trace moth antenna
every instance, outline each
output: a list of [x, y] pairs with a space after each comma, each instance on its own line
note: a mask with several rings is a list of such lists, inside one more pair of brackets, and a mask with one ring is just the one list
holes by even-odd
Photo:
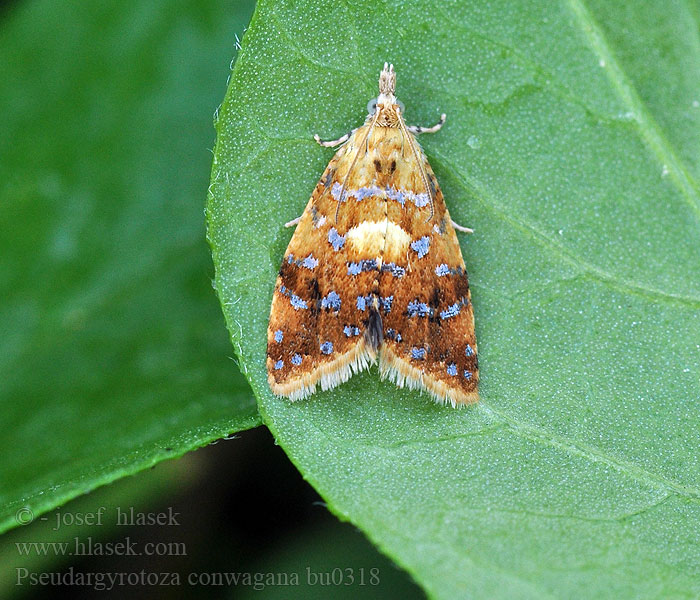
[[377, 107], [374, 117], [366, 134], [362, 141], [359, 145], [356, 153], [345, 177], [343, 183], [339, 197], [335, 217], [335, 221], [337, 225], [338, 219], [339, 209], [344, 197], [347, 183], [354, 167], [359, 157], [360, 151], [367, 141], [368, 143], [369, 136], [379, 116], [379, 108]]
[[398, 117], [399, 126], [403, 136], [407, 140], [416, 161], [421, 178], [430, 202], [430, 214], [426, 222], [430, 221], [434, 215], [434, 199], [429, 182], [416, 148], [413, 141], [409, 135], [403, 118], [401, 114], [401, 110], [397, 105], [396, 113]]
[[400, 128], [402, 142], [401, 140], [401, 157], [405, 159], [405, 153], [404, 149], [405, 141], [405, 136], [404, 131]]

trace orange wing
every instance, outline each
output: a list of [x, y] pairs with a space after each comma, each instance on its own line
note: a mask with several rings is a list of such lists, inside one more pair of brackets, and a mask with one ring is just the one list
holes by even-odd
[[[377, 283], [377, 266], [363, 251], [357, 237], [357, 228], [375, 213], [385, 214], [384, 200], [373, 198], [362, 202], [362, 211], [354, 210], [356, 201], [348, 195], [337, 212], [341, 189], [367, 130], [367, 125], [357, 129], [330, 162], [314, 191], [285, 253], [275, 288], [268, 331], [268, 379], [273, 392], [297, 400], [314, 392], [318, 383], [322, 389], [329, 389], [341, 383], [376, 360], [377, 345], [368, 333], [377, 332], [376, 313], [369, 300]], [[354, 164], [347, 189], [351, 191], [365, 172], [364, 163], [359, 161]]]
[[[417, 141], [413, 138], [433, 195], [433, 215], [430, 219], [430, 198], [426, 192], [418, 193], [408, 190], [425, 190], [415, 158], [411, 153], [405, 153], [388, 185], [398, 200], [388, 202], [388, 221], [397, 234], [387, 241], [386, 257], [393, 267], [380, 272], [380, 296], [393, 296], [391, 312], [384, 317], [384, 341], [380, 356], [380, 372], [398, 385], [426, 389], [436, 400], [454, 405], [478, 401], [478, 368], [473, 309], [466, 270], [456, 235], [441, 191], [434, 174]], [[404, 240], [400, 245], [394, 242], [399, 236]]]

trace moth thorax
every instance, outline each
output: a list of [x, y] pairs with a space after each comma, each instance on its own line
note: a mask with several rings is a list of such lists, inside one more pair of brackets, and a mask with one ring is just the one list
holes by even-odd
[[385, 104], [383, 109], [381, 110], [376, 122], [376, 125], [383, 127], [398, 127], [398, 117], [395, 109], [393, 105], [389, 104]]

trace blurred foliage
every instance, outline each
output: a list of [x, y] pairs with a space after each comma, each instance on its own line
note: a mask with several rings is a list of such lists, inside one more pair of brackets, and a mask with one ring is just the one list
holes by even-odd
[[[122, 478], [91, 493], [79, 497], [69, 503], [41, 516], [23, 511], [24, 525], [6, 533], [0, 539], [0, 595], [3, 599], [26, 596], [41, 587], [30, 585], [28, 573], [56, 572], [71, 566], [81, 571], [81, 561], [100, 560], [95, 551], [91, 557], [87, 550], [91, 545], [95, 548], [100, 544], [120, 542], [128, 536], [134, 539], [143, 534], [145, 527], [131, 528], [118, 524], [117, 507], [126, 515], [161, 511], [157, 503], [159, 498], [167, 496], [177, 512], [177, 503], [172, 500], [173, 490], [184, 491], [197, 480], [204, 464], [202, 453], [191, 453], [176, 461], [166, 461], [156, 469], [143, 471], [134, 476]], [[184, 527], [166, 527], [166, 540], [182, 541]], [[81, 549], [85, 550], [85, 556], [74, 555]], [[160, 539], [150, 531], [151, 539]], [[113, 561], [120, 559], [113, 556], [106, 559]], [[139, 543], [139, 549], [143, 549], [143, 543]]]
[[361, 598], [365, 600], [376, 600], [423, 598], [424, 594], [405, 574], [385, 556], [375, 551], [364, 536], [350, 525], [335, 521], [326, 523], [314, 528], [309, 528], [300, 534], [288, 537], [280, 548], [266, 556], [264, 560], [249, 567], [253, 573], [282, 573], [287, 575], [287, 580], [291, 580], [294, 573], [299, 585], [292, 586], [272, 585], [260, 591], [246, 586], [237, 598], [254, 598], [268, 600], [283, 600], [292, 597], [308, 600], [324, 600], [330, 597], [340, 600]]
[[252, 2], [219, 1], [61, 2], [46, 0], [20, 3], [5, 12], [0, 33], [0, 115], [0, 401], [0, 531], [16, 525], [14, 512], [27, 506], [37, 515], [93, 488], [260, 422], [249, 387], [230, 359], [231, 350], [210, 280], [213, 272], [204, 236], [203, 213], [213, 139], [212, 116], [223, 93], [237, 33], [241, 34], [252, 10]]
[[[180, 578], [179, 585], [125, 585], [115, 582], [111, 593], [163, 598], [239, 598], [254, 594], [259, 598], [314, 598], [337, 597], [397, 599], [422, 598], [424, 593], [350, 524], [341, 524], [325, 509], [314, 490], [304, 481], [265, 427], [243, 432], [233, 440], [216, 442], [173, 461], [164, 461], [153, 468], [113, 482], [34, 519], [32, 523], [5, 533], [0, 539], [0, 598], [44, 598], [49, 588], [32, 583], [31, 577], [54, 572], [66, 578], [94, 574], [91, 584], [50, 586], [54, 595], [94, 597], [100, 587], [110, 587], [110, 575], [121, 573], [135, 576], [171, 573]], [[127, 525], [132, 513], [173, 515], [174, 521], [167, 525]], [[218, 577], [238, 577], [238, 584], [215, 585], [211, 583]], [[130, 550], [103, 555], [101, 548], [118, 548], [120, 544]], [[160, 548], [158, 555], [143, 553], [149, 548]]]

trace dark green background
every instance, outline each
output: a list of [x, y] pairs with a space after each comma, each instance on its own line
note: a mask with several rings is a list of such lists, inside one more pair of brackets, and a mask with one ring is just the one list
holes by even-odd
[[[416, 588], [356, 532], [332, 519], [265, 431], [257, 430], [83, 495], [90, 490], [259, 423], [254, 398], [236, 363], [212, 285], [213, 269], [205, 237], [204, 212], [214, 140], [213, 113], [225, 94], [229, 66], [253, 9], [253, 2], [215, 1], [135, 2], [60, 2], [48, 1], [14, 2], [0, 13], [0, 488], [0, 530], [16, 527], [16, 511], [31, 511], [37, 521], [0, 537], [0, 597], [46, 595], [46, 588], [16, 585], [17, 567], [40, 572], [172, 571], [303, 572], [308, 564], [315, 569], [383, 567], [382, 592], [393, 586], [415, 596]], [[182, 541], [188, 557], [68, 557], [20, 555], [16, 543], [72, 540], [121, 541], [127, 536], [138, 541]], [[179, 511], [181, 525], [174, 528], [116, 528], [114, 513], [117, 506], [143, 511]], [[231, 597], [229, 588], [127, 588], [112, 593], [147, 597]], [[54, 531], [55, 507], [68, 517], [106, 506], [107, 513], [100, 527], [74, 526]], [[93, 597], [93, 589], [65, 586], [51, 591], [55, 597]], [[275, 598], [283, 589], [268, 588], [263, 594]]]

